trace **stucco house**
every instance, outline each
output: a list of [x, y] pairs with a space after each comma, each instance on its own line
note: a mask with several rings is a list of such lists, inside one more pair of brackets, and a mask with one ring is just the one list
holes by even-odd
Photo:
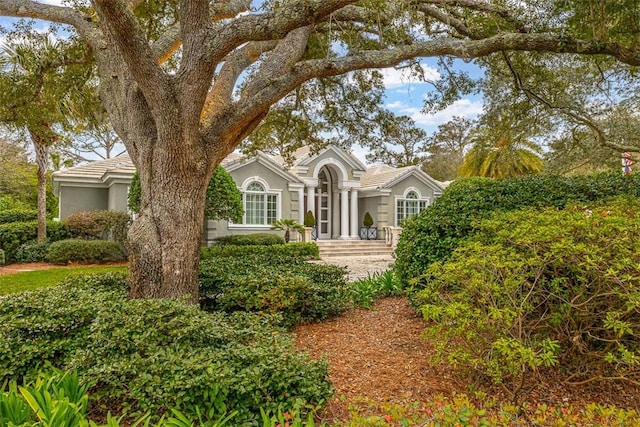
[[[365, 212], [369, 212], [373, 217], [378, 239], [384, 239], [385, 227], [400, 225], [404, 219], [421, 211], [442, 194], [443, 186], [416, 166], [395, 168], [384, 165], [368, 167], [349, 152], [333, 145], [314, 154], [307, 146], [295, 151], [293, 164], [287, 164], [282, 157], [260, 153], [249, 158], [233, 152], [221, 164], [232, 176], [242, 194], [245, 213], [241, 223], [231, 223], [224, 221], [206, 221], [204, 239], [206, 243], [219, 236], [269, 231], [273, 220], [287, 218], [303, 223], [304, 213], [308, 210], [313, 211], [317, 224], [317, 236], [318, 240], [339, 239], [360, 239], [360, 230]], [[75, 212], [107, 209], [126, 211], [128, 186], [136, 169], [127, 155], [99, 161], [53, 173], [53, 190], [59, 201], [59, 218], [63, 219]]]

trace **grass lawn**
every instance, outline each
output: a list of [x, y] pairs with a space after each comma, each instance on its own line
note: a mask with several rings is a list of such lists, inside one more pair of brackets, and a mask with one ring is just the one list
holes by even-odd
[[86, 274], [93, 274], [107, 272], [127, 272], [127, 266], [108, 266], [88, 267], [61, 268], [54, 268], [45, 270], [41, 270], [22, 272], [0, 276], [0, 295], [4, 295], [12, 293], [21, 292], [54, 285], [58, 283], [69, 275]]

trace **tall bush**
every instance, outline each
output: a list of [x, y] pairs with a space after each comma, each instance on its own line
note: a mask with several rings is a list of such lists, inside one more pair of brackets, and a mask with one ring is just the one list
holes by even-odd
[[459, 246], [447, 261], [432, 263], [416, 285], [418, 293], [414, 296], [426, 318], [434, 322], [427, 332], [444, 358], [455, 365], [509, 384], [515, 395], [523, 385], [535, 380], [535, 370], [556, 365], [555, 376], [570, 382], [583, 382], [612, 379], [638, 382], [640, 377], [640, 280], [637, 275], [640, 262], [640, 201], [636, 199], [621, 199], [604, 205], [572, 205], [566, 210], [547, 208], [498, 213], [476, 225], [477, 234]]
[[580, 203], [594, 202], [621, 195], [640, 196], [640, 175], [623, 175], [617, 172], [586, 176], [564, 177], [560, 176], [538, 175], [515, 179], [495, 180], [484, 178], [470, 178], [458, 179], [446, 188], [442, 196], [420, 214], [406, 221], [396, 252], [395, 268], [401, 282], [405, 287], [412, 278], [420, 276], [431, 263], [446, 259], [460, 243], [464, 239], [473, 234], [475, 226], [480, 220], [490, 217], [493, 212], [514, 210], [526, 207], [550, 207], [561, 209], [571, 202]]

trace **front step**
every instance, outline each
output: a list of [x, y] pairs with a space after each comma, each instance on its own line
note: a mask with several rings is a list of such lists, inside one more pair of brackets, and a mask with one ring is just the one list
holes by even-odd
[[319, 246], [320, 258], [337, 257], [362, 256], [393, 256], [393, 249], [381, 240], [321, 240], [315, 242]]

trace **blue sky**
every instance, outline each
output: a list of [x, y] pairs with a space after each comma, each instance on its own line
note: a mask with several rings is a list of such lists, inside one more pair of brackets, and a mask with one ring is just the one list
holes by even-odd
[[[447, 108], [435, 114], [425, 114], [421, 111], [425, 95], [433, 89], [430, 84], [409, 79], [407, 71], [390, 68], [382, 70], [386, 89], [386, 95], [385, 106], [397, 115], [406, 115], [412, 118], [418, 126], [422, 128], [430, 134], [436, 130], [437, 126], [450, 120], [455, 115], [473, 119], [482, 112], [482, 95], [470, 95], [459, 100]], [[436, 66], [437, 58], [425, 58], [422, 63], [425, 76], [435, 78], [439, 76]], [[466, 63], [457, 59], [454, 68], [466, 70], [473, 77], [478, 77], [482, 71], [472, 63]], [[354, 153], [363, 160], [365, 151], [359, 147], [354, 147]], [[0, 17], [0, 25], [10, 27], [12, 19]], [[61, 0], [40, 0], [41, 3], [60, 4]], [[38, 21], [35, 27], [45, 29], [49, 23]]]

